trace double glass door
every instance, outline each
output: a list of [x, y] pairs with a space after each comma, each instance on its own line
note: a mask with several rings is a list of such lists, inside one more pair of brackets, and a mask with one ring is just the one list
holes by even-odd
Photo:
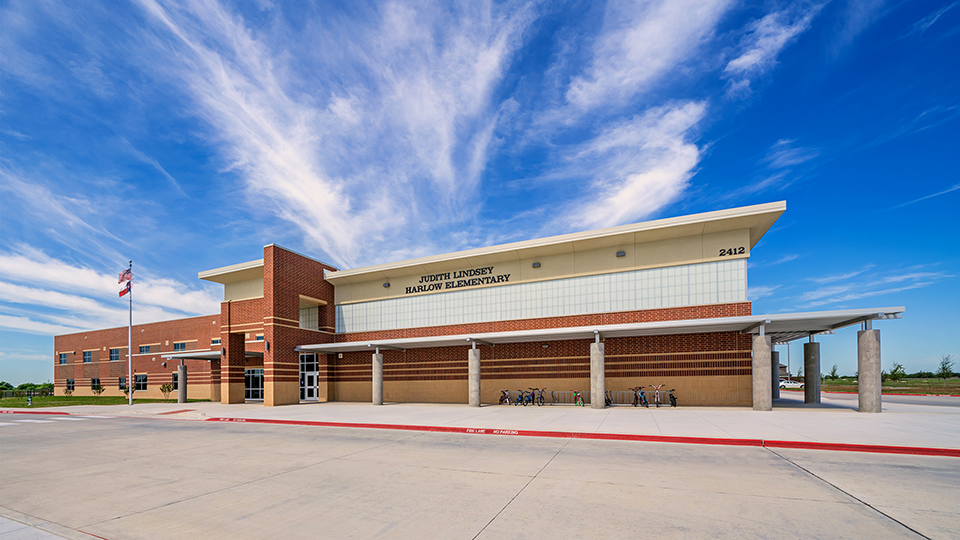
[[319, 397], [318, 390], [319, 368], [316, 354], [300, 354], [300, 401], [318, 401]]
[[261, 368], [257, 369], [245, 369], [245, 400], [263, 400], [264, 374], [263, 376], [264, 370]]

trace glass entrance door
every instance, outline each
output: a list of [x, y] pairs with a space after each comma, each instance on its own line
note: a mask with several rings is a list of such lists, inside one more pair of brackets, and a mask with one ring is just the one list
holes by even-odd
[[264, 370], [262, 369], [245, 369], [245, 400], [263, 400], [263, 390]]
[[303, 401], [319, 401], [318, 389], [319, 368], [316, 354], [300, 354], [300, 399]]

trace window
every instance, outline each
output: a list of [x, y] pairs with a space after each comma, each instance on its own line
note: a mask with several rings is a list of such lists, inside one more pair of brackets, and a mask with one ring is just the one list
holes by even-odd
[[95, 389], [96, 387], [100, 386], [100, 379], [98, 378], [91, 378], [91, 382], [90, 385], [91, 389]]
[[119, 361], [120, 359], [120, 349], [118, 348], [111, 348], [109, 351], [110, 355], [109, 357], [110, 361]]
[[174, 343], [174, 351], [182, 351], [186, 350], [186, 342], [182, 342], [178, 343]]
[[144, 346], [142, 344], [139, 348], [139, 353], [142, 354], [149, 354], [152, 347], [148, 345]]
[[126, 377], [119, 377], [118, 380], [118, 386], [119, 390], [125, 390], [126, 388]]
[[83, 363], [88, 363], [92, 362], [92, 351], [83, 351]]
[[67, 363], [67, 353], [59, 353], [58, 358], [59, 356], [59, 364], [63, 365]]
[[147, 374], [141, 374], [143, 375], [137, 374], [139, 375], [135, 375], [135, 382], [134, 391], [147, 391]]
[[262, 335], [257, 335], [255, 339], [258, 341], [262, 341], [264, 340], [264, 336]]
[[211, 346], [220, 345], [221, 345], [221, 339], [219, 338], [215, 338], [211, 340]]
[[172, 386], [173, 390], [178, 390], [178, 373], [172, 373]]
[[319, 330], [319, 307], [310, 307], [306, 308], [300, 308], [299, 312], [300, 314], [300, 318], [299, 327], [301, 328], [315, 330]]
[[75, 388], [75, 380], [73, 379], [67, 379], [67, 383], [66, 388], [67, 391], [73, 391]]

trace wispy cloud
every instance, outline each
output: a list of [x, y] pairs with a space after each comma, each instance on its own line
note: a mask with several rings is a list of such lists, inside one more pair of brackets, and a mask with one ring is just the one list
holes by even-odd
[[[873, 272], [874, 264], [862, 269], [845, 273], [818, 278], [808, 278], [808, 280], [825, 286], [802, 293], [797, 299], [803, 308], [843, 303], [859, 299], [885, 295], [926, 287], [954, 277], [946, 272], [918, 271], [911, 269], [897, 271]], [[891, 284], [902, 284], [891, 288]]]
[[763, 161], [773, 168], [785, 168], [801, 164], [815, 158], [819, 155], [819, 150], [815, 148], [793, 146], [795, 140], [791, 139], [781, 139], [771, 147]]
[[893, 207], [890, 209], [896, 209], [932, 198], [936, 197], [959, 190], [960, 190], [960, 182], [946, 189], [933, 194], [918, 198], [908, 202]]
[[848, 0], [839, 13], [838, 28], [832, 50], [835, 57], [847, 46], [853, 42], [855, 38], [876, 21], [884, 15], [887, 0]]
[[751, 91], [751, 81], [773, 68], [777, 63], [778, 56], [795, 38], [808, 29], [812, 21], [819, 13], [825, 4], [811, 4], [802, 1], [786, 9], [772, 12], [749, 24], [744, 36], [740, 41], [738, 55], [727, 63], [724, 69], [725, 74], [730, 80], [729, 95], [736, 96], [750, 95]]
[[[188, 2], [181, 7], [169, 7], [153, 0], [139, 1], [156, 25], [175, 40], [157, 43], [156, 47], [175, 47], [177, 63], [161, 66], [173, 77], [184, 82], [197, 107], [195, 112], [215, 128], [222, 153], [241, 177], [251, 200], [298, 227], [305, 237], [340, 264], [348, 266], [384, 253], [367, 245], [403, 244], [404, 236], [421, 232], [417, 224], [450, 220], [448, 216], [472, 217], [461, 205], [475, 193], [498, 114], [490, 98], [532, 16], [530, 7], [503, 9], [484, 3], [464, 5], [454, 10], [428, 3], [416, 9], [388, 2], [375, 14], [373, 26], [350, 21], [342, 27], [317, 29], [315, 46], [337, 46], [339, 57], [309, 50], [300, 59], [289, 56], [287, 47], [303, 51], [303, 45], [283, 39], [282, 34], [255, 35], [239, 16], [214, 3]], [[312, 66], [307, 70], [290, 65], [297, 62]], [[317, 89], [308, 95], [301, 90], [310, 85]]]
[[585, 144], [569, 158], [570, 165], [564, 174], [579, 174], [592, 179], [584, 188], [584, 193], [590, 193], [589, 202], [577, 204], [557, 213], [561, 217], [548, 228], [575, 230], [610, 226], [642, 219], [676, 199], [686, 187], [700, 159], [700, 149], [692, 141], [696, 138], [695, 128], [706, 113], [706, 104], [701, 102], [684, 102], [649, 110], [644, 114], [610, 128]]
[[917, 35], [921, 35], [929, 29], [934, 24], [947, 12], [960, 4], [960, 2], [954, 2], [937, 10], [913, 24], [900, 38], [905, 38]]
[[752, 302], [767, 297], [772, 296], [781, 286], [750, 286], [748, 289], [748, 300]]
[[663, 76], [691, 57], [694, 53], [713, 32], [719, 20], [734, 4], [729, 0], [662, 0], [658, 1], [627, 1], [607, 3], [602, 35], [592, 48], [592, 62], [583, 74], [574, 78], [566, 94], [567, 101], [580, 109], [586, 110], [601, 106], [620, 105], [659, 82]]
[[[59, 260], [35, 249], [23, 248], [18, 252], [0, 252], [0, 307], [3, 313], [1, 327], [33, 333], [68, 333], [86, 329], [125, 325], [128, 317], [125, 301], [118, 296], [119, 288], [114, 273], [100, 271]], [[211, 289], [199, 290], [189, 285], [166, 278], [153, 278], [146, 272], [137, 274], [134, 292], [136, 302], [136, 322], [159, 321], [218, 312], [220, 299]]]

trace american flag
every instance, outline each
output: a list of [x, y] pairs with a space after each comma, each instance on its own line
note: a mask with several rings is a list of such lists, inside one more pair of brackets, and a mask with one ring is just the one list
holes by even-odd
[[118, 284], [132, 279], [132, 271], [131, 269], [127, 269], [125, 270], [119, 274]]

